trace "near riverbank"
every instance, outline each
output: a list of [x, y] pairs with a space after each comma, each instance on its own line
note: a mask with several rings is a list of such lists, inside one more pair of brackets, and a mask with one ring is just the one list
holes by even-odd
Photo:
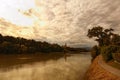
[[85, 79], [86, 80], [120, 80], [120, 71], [119, 70], [108, 65], [103, 61], [101, 56], [98, 56], [93, 62], [90, 67], [88, 71], [87, 72]]

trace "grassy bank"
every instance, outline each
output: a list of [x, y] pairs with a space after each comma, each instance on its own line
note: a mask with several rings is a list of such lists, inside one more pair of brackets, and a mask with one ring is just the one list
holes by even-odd
[[108, 62], [109, 65], [120, 70], [120, 63], [116, 62], [113, 60], [112, 60]]

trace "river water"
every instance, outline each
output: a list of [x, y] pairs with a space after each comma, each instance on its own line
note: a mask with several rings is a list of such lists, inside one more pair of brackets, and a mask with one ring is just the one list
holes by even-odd
[[88, 53], [86, 54], [75, 54], [67, 58], [67, 60], [66, 62], [64, 58], [61, 58], [58, 60], [57, 61], [51, 60], [44, 62], [40, 62], [29, 65], [25, 64], [27, 65], [22, 65], [22, 66], [18, 68], [14, 68], [7, 71], [0, 71], [0, 80], [83, 80], [84, 75], [88, 68], [91, 62], [91, 58], [89, 54]]

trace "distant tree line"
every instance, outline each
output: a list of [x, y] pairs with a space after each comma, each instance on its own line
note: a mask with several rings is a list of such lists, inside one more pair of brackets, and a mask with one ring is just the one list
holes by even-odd
[[20, 53], [18, 54], [25, 53], [33, 53], [40, 52], [44, 53], [55, 52], [62, 52], [63, 51], [63, 47], [57, 44], [51, 44], [47, 42], [36, 41], [31, 39], [31, 40], [26, 39], [18, 37], [6, 36], [2, 36], [0, 33], [0, 53], [10, 54], [13, 53], [11, 54], [16, 53]]
[[99, 27], [93, 27], [93, 28], [88, 30], [88, 34], [86, 35], [90, 38], [93, 38], [93, 36], [96, 42], [97, 40], [98, 44], [99, 45], [97, 45], [92, 48], [92, 52], [91, 52], [93, 59], [100, 54], [102, 54], [105, 61], [108, 61], [112, 59], [117, 56], [117, 60], [119, 57], [119, 62], [120, 60], [120, 35], [119, 34], [115, 34], [113, 31], [115, 30], [111, 28], [109, 29], [104, 29], [103, 27], [97, 26]]
[[[32, 39], [27, 39], [19, 37], [8, 36], [4, 36], [0, 34], [0, 55], [1, 53], [8, 54], [15, 54], [30, 53], [38, 53], [36, 52], [40, 53], [38, 52], [43, 53], [58, 52], [64, 52], [64, 46], [61, 46], [57, 44], [51, 44], [47, 42], [36, 41]], [[83, 52], [88, 51], [87, 49], [83, 48], [77, 48], [69, 47], [67, 46], [66, 48], [67, 52]]]
[[75, 53], [79, 52], [77, 53], [82, 52], [89, 52], [90, 50], [86, 48], [79, 48], [67, 47], [67, 50], [73, 52], [77, 52]]

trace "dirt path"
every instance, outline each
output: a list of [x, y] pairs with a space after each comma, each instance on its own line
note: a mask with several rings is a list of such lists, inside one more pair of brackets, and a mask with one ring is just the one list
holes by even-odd
[[98, 64], [103, 68], [113, 74], [119, 77], [120, 77], [120, 70], [106, 64], [103, 60], [102, 56], [99, 56], [99, 59]]

